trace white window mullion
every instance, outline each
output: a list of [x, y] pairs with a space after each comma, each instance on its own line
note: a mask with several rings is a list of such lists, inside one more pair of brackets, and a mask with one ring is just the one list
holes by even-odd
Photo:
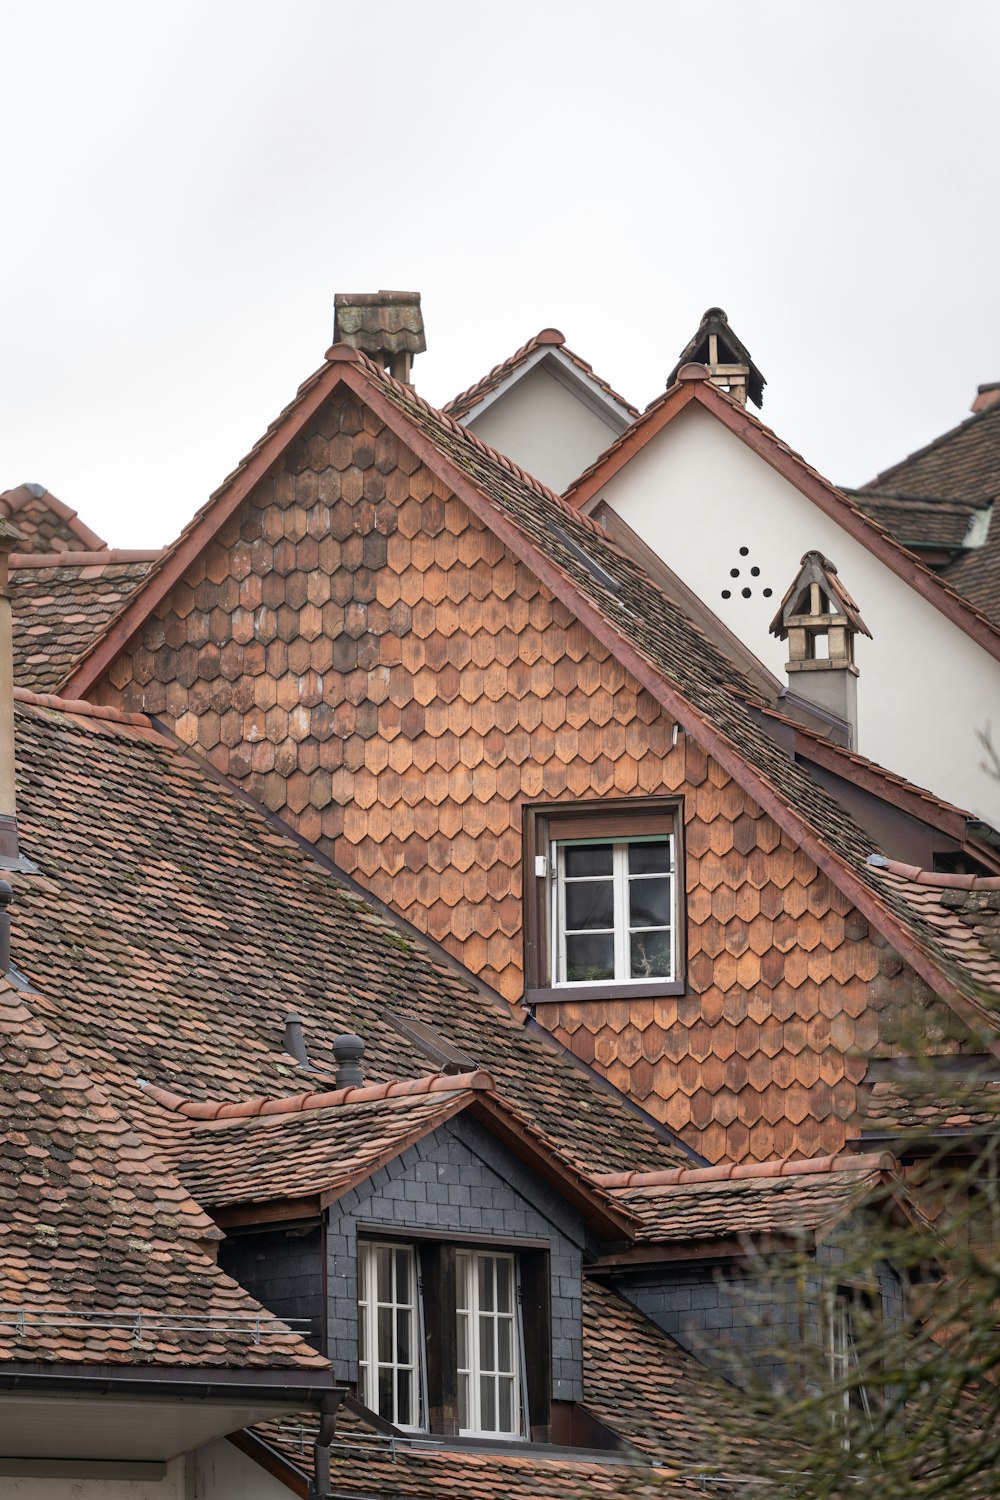
[[613, 850], [614, 898], [615, 922], [615, 979], [619, 982], [628, 977], [629, 972], [628, 955], [628, 849], [626, 844], [614, 844]]

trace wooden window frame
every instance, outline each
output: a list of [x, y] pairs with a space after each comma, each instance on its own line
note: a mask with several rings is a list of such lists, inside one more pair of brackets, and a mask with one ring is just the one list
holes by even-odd
[[[659, 796], [634, 799], [603, 799], [590, 802], [564, 802], [526, 806], [523, 810], [523, 892], [525, 1000], [528, 1004], [628, 1000], [686, 993], [687, 927], [683, 799]], [[673, 978], [552, 985], [552, 945], [551, 894], [555, 877], [551, 854], [552, 844], [575, 839], [616, 839], [622, 841], [659, 834], [674, 837], [674, 863], [675, 941]], [[546, 861], [546, 874], [536, 874], [536, 861], [543, 856]]]

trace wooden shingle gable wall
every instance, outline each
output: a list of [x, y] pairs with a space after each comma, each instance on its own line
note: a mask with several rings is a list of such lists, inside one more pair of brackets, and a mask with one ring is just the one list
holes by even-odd
[[850, 902], [690, 733], [676, 733], [675, 721], [619, 660], [354, 391], [334, 390], [160, 597], [91, 693], [99, 701], [155, 715], [420, 930], [426, 931], [513, 1002], [522, 994], [522, 818], [525, 805], [656, 796], [681, 800], [686, 834], [687, 994], [606, 1002], [562, 1000], [539, 1007], [539, 1018], [576, 1052], [713, 1160], [838, 1152], [850, 1133], [864, 1056], [877, 1045], [877, 1013], [868, 1004], [869, 984], [888, 960], [882, 993], [924, 993], [918, 981], [875, 941]]

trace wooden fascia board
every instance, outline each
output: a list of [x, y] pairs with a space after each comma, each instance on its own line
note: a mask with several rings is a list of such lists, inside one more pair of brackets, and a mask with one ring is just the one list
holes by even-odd
[[678, 386], [650, 410], [640, 416], [582, 478], [578, 487], [571, 487], [571, 492], [566, 495], [566, 503], [575, 509], [582, 511], [604, 485], [695, 398], [695, 382], [687, 382]]
[[1000, 661], [1000, 633], [955, 595], [943, 587], [937, 578], [904, 547], [874, 525], [833, 486], [786, 449], [760, 424], [742, 409], [738, 410], [708, 381], [691, 382], [696, 399], [749, 448], [936, 608], [993, 656]]
[[[745, 759], [737, 747], [712, 726], [613, 625], [552, 561], [548, 559], [508, 516], [504, 515], [467, 475], [373, 386], [357, 365], [348, 366], [345, 380], [426, 466], [447, 484], [463, 502], [576, 616], [643, 686], [759, 804], [853, 903], [936, 993], [953, 1005], [964, 1021], [978, 1031], [983, 1019], [975, 1005], [960, 994], [938, 965], [909, 934], [871, 888], [834, 852], [826, 848], [810, 823], [780, 797], [776, 791]], [[1000, 1056], [1000, 1035], [991, 1046]]]
[[318, 1216], [321, 1210], [319, 1194], [311, 1194], [300, 1198], [284, 1198], [267, 1201], [241, 1203], [236, 1202], [206, 1209], [217, 1226], [222, 1229], [255, 1225], [264, 1226], [314, 1218]]
[[966, 815], [908, 790], [880, 775], [874, 767], [860, 764], [831, 742], [806, 734], [796, 727], [792, 732], [792, 744], [797, 759], [814, 763], [830, 773], [855, 784], [872, 795], [959, 842], [966, 841]]
[[64, 697], [82, 697], [94, 685], [147, 618], [279, 458], [344, 377], [345, 364], [332, 362], [322, 371], [279, 426], [263, 440], [249, 462], [240, 467], [231, 483], [225, 486], [164, 563], [131, 597], [121, 615], [76, 667], [61, 688]]

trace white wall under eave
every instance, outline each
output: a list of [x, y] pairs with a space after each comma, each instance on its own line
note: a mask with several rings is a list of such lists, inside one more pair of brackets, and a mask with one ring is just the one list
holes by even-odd
[[773, 672], [785, 681], [786, 646], [769, 634], [768, 627], [807, 550], [818, 549], [834, 561], [874, 638], [857, 639], [859, 750], [868, 757], [1000, 827], [1000, 785], [985, 769], [977, 731], [992, 731], [994, 744], [1000, 749], [1000, 663], [705, 410], [692, 402], [599, 492], [625, 521]]
[[289, 1500], [290, 1490], [224, 1438], [210, 1443], [193, 1453], [169, 1462], [163, 1479], [129, 1479], [75, 1476], [71, 1474], [41, 1477], [0, 1477], [0, 1500]]
[[503, 453], [559, 494], [619, 436], [622, 427], [610, 424], [541, 364], [536, 366], [493, 400], [481, 414], [472, 418], [467, 425], [481, 440]]

